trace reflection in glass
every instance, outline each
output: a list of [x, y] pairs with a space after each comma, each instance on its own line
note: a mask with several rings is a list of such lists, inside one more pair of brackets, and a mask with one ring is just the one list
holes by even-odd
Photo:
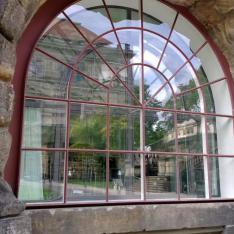
[[[92, 78], [105, 85], [107, 85], [110, 81], [114, 75], [114, 74], [101, 58], [91, 47], [89, 47], [84, 51], [82, 51], [81, 57], [78, 59], [77, 60], [76, 69], [88, 76]], [[114, 49], [113, 52], [115, 52]]]
[[226, 117], [210, 116], [205, 118], [207, 118], [208, 137], [209, 151], [209, 152], [215, 154], [226, 154], [228, 155], [233, 154], [233, 144], [234, 140], [233, 129], [233, 120], [234, 119]]
[[[77, 32], [75, 28], [61, 13], [53, 22], [51, 28], [47, 31], [44, 34], [40, 39], [37, 45], [38, 48], [45, 51], [54, 57], [58, 59], [67, 64], [72, 65], [76, 62], [77, 54], [79, 54], [84, 46], [85, 42], [81, 35]], [[93, 37], [95, 36], [84, 28], [81, 28], [82, 32], [89, 37]], [[75, 26], [79, 27], [78, 25]]]
[[140, 111], [137, 109], [111, 108], [110, 113], [110, 149], [115, 150], [139, 150], [140, 146]]
[[203, 139], [205, 136], [205, 130], [202, 126], [202, 117], [197, 115], [193, 115], [177, 114], [177, 124], [178, 140], [178, 144], [179, 152], [199, 153], [203, 152], [203, 147], [204, 149], [205, 145], [203, 145]]
[[146, 195], [147, 199], [172, 199], [177, 198], [176, 189], [176, 162], [175, 157], [168, 156], [164, 156], [160, 157], [161, 156], [157, 155], [150, 154], [145, 156], [146, 178]]
[[212, 196], [214, 199], [218, 197], [219, 198], [234, 198], [234, 158], [221, 157], [213, 158], [210, 158], [210, 163], [211, 187]]
[[146, 144], [145, 148], [149, 151], [163, 151], [168, 152], [175, 151], [175, 135], [174, 120], [174, 116], [172, 113], [164, 112], [146, 111], [145, 114], [145, 144]]
[[71, 85], [70, 94], [70, 98], [74, 100], [74, 99], [79, 100], [95, 102], [104, 103], [102, 102], [107, 102], [107, 93], [106, 88], [101, 85], [100, 84], [93, 81], [82, 76], [81, 75], [74, 72], [73, 75]]
[[61, 202], [63, 199], [63, 182], [64, 174], [63, 176], [64, 168], [64, 153], [58, 152], [52, 152], [30, 151], [23, 151], [21, 157], [20, 174], [19, 199], [23, 201], [32, 202], [41, 202], [39, 201], [48, 202]]
[[67, 197], [68, 201], [84, 201], [101, 200], [105, 200], [106, 186], [106, 162], [105, 155], [94, 153], [70, 153], [68, 161], [68, 174]]
[[180, 157], [179, 160], [180, 180], [180, 190], [181, 198], [204, 198], [205, 196], [205, 187], [204, 172], [204, 168], [203, 157], [199, 156], [186, 156], [184, 157]]
[[66, 122], [66, 104], [62, 102], [50, 101], [45, 101], [28, 99], [25, 101], [24, 116], [23, 141], [23, 147], [34, 148], [63, 148], [65, 145], [65, 136], [66, 132], [65, 128]]
[[138, 154], [132, 154], [127, 154], [110, 155], [110, 171], [109, 194], [109, 200], [135, 199], [140, 199], [141, 195], [141, 189], [140, 184], [141, 186], [140, 165], [140, 155]]
[[201, 90], [196, 90], [194, 91], [188, 92], [182, 95], [177, 95], [176, 102], [176, 106], [177, 110], [187, 111], [196, 112], [201, 112], [202, 109], [203, 111], [203, 107], [200, 98], [199, 92], [201, 92]]
[[29, 96], [43, 96], [57, 98], [66, 98], [67, 86], [68, 81], [71, 71], [65, 66], [42, 54], [42, 53], [35, 51], [32, 57], [32, 59], [28, 69], [26, 88], [25, 94]]
[[70, 147], [73, 148], [98, 149], [106, 149], [106, 108], [100, 106], [81, 104], [71, 104], [70, 123]]
[[159, 68], [160, 72], [164, 74], [168, 79], [171, 78], [186, 61], [181, 52], [171, 44], [169, 43], [168, 43], [165, 51], [160, 64]]
[[161, 38], [161, 37], [148, 32], [144, 32], [143, 36], [144, 38], [144, 64], [148, 64], [156, 68], [158, 64], [160, 58], [165, 46], [166, 42], [166, 40]]
[[[80, 29], [85, 29], [84, 33], [87, 38], [91, 41], [96, 37], [112, 29], [111, 23], [110, 22], [103, 7], [94, 7], [93, 9], [93, 4], [92, 2], [90, 7], [88, 1], [80, 1], [77, 3], [72, 5], [65, 10], [66, 15], [67, 14], [74, 24], [78, 25]], [[95, 5], [98, 6], [103, 6], [103, 4], [101, 0], [95, 0]]]
[[110, 103], [122, 104], [135, 105], [139, 105], [140, 101], [140, 90], [139, 86], [141, 81], [141, 66], [133, 65], [134, 66], [130, 66], [125, 69], [121, 70], [121, 71], [118, 75], [118, 80], [116, 76], [111, 83], [110, 99]]

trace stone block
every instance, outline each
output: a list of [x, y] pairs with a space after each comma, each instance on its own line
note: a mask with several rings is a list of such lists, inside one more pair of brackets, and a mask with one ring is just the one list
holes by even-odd
[[20, 215], [20, 216], [1, 219], [0, 220], [0, 234], [31, 234], [31, 218], [25, 215]]
[[9, 133], [7, 128], [0, 128], [0, 160], [0, 177], [3, 177], [3, 173], [6, 163], [7, 162], [10, 149], [11, 145], [11, 137], [10, 133]]
[[[7, 79], [13, 74], [13, 70], [15, 65], [16, 57], [15, 52], [16, 54], [16, 45], [7, 40], [1, 33], [0, 36], [0, 79], [6, 80]], [[3, 75], [6, 74], [5, 76]]]
[[0, 219], [1, 217], [14, 216], [20, 214], [24, 209], [24, 204], [16, 199], [16, 198], [13, 193], [11, 188], [10, 187], [7, 183], [7, 182], [3, 180], [4, 179], [0, 177]]
[[27, 0], [18, 0], [19, 2], [25, 10], [26, 11], [25, 18], [25, 22], [29, 22], [28, 21], [33, 15], [36, 11], [46, 0], [33, 0], [35, 1]]
[[21, 6], [17, 0], [1, 0], [0, 3], [0, 31], [7, 39], [11, 41], [16, 40], [14, 41], [18, 40], [23, 30], [25, 22], [25, 9]]
[[13, 109], [13, 103], [14, 93], [13, 88], [11, 84], [6, 82], [2, 82], [0, 81], [0, 119], [0, 127], [5, 126], [7, 126], [11, 119], [11, 117]]

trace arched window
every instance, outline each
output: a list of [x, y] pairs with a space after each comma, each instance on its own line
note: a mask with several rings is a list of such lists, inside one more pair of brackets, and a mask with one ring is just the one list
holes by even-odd
[[184, 201], [194, 199], [234, 198], [234, 146], [232, 102], [230, 95], [227, 76], [205, 36], [179, 12], [160, 1], [114, 0], [93, 1], [82, 0], [70, 6], [60, 13], [48, 26], [34, 48], [28, 68], [25, 90], [23, 130], [23, 138], [21, 148], [19, 199], [31, 203], [45, 202], [63, 204], [78, 203], [135, 202]]

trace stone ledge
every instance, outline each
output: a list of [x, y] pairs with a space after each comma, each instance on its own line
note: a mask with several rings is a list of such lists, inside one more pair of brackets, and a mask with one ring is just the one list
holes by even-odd
[[24, 214], [16, 217], [12, 217], [8, 218], [0, 219], [0, 234], [30, 234], [32, 233], [31, 226], [31, 218]]
[[176, 230], [198, 228], [210, 228], [223, 227], [227, 225], [234, 225], [234, 203], [204, 203], [202, 204], [183, 204], [161, 205], [142, 205], [132, 206], [128, 205], [124, 206], [118, 206], [83, 208], [64, 208], [56, 209], [34, 210], [25, 211], [32, 217], [32, 229], [34, 234], [45, 234], [43, 233], [57, 234], [58, 230], [62, 233], [77, 234], [85, 234], [90, 233], [94, 234], [113, 233], [121, 233], [151, 231]]

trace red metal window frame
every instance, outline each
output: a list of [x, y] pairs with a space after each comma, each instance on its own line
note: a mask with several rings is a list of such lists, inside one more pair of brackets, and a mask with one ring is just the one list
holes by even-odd
[[[17, 193], [18, 187], [19, 159], [21, 143], [21, 138], [23, 114], [25, 78], [32, 51], [35, 46], [38, 39], [46, 27], [53, 19], [61, 11], [71, 4], [78, 1], [70, 0], [60, 1], [54, 5], [53, 0], [48, 0], [39, 10], [33, 18], [24, 33], [17, 47], [17, 61], [15, 75], [13, 81], [15, 92], [15, 106], [10, 131], [13, 137], [11, 150], [9, 160], [6, 169], [6, 179], [11, 185], [15, 193]], [[171, 35], [179, 13], [197, 27], [206, 40], [205, 44], [190, 58], [186, 58], [186, 63], [176, 71], [176, 73], [165, 82], [165, 86], [188, 62], [196, 73], [190, 61], [207, 43], [211, 46], [217, 57], [223, 69], [225, 76], [215, 81], [200, 85], [193, 89], [187, 90], [179, 95], [205, 87], [223, 80], [227, 80], [232, 101], [233, 111], [234, 109], [234, 86], [228, 63], [225, 58], [215, 44], [207, 34], [204, 28], [184, 7], [176, 6], [162, 0], [163, 3], [173, 8], [178, 12], [169, 35], [166, 39], [166, 43], [157, 66], [158, 69], [167, 46]], [[144, 110], [157, 110], [166, 111], [174, 113], [174, 121], [177, 122], [176, 113], [189, 114], [204, 116], [216, 116], [233, 118], [233, 115], [227, 115], [208, 113], [196, 113], [188, 111], [180, 111], [175, 109], [151, 108], [146, 106], [147, 103], [141, 103], [140, 107], [128, 105], [123, 105], [104, 103], [86, 102], [82, 101], [82, 103], [103, 105], [107, 106], [107, 112], [111, 106], [142, 108]], [[68, 150], [68, 143], [66, 139], [66, 148], [64, 149], [36, 149], [24, 148], [21, 150], [62, 151], [66, 152], [65, 163], [67, 168], [67, 156], [68, 151], [97, 152], [107, 153], [108, 160], [110, 153], [127, 153], [120, 150], [117, 151], [109, 149], [108, 141], [106, 150], [74, 149]], [[69, 99], [65, 99], [41, 97], [34, 97], [33, 95], [33, 99], [57, 101], [63, 101], [68, 103], [68, 114], [70, 106], [69, 103], [81, 103], [80, 101]], [[177, 150], [174, 152], [150, 152], [162, 155], [170, 154], [176, 156], [177, 178], [179, 171], [177, 156], [189, 156], [188, 153], [182, 153]], [[105, 0], [103, 0], [103, 4], [107, 12], [107, 14], [112, 26], [112, 31], [115, 35], [123, 55], [124, 55], [117, 33], [111, 18], [111, 16], [106, 5]], [[131, 202], [127, 201], [126, 203], [148, 204], [155, 203], [177, 203], [180, 199], [178, 194], [178, 201], [141, 201]], [[142, 52], [144, 49], [143, 39], [144, 35], [143, 30], [145, 30], [143, 26], [143, 0], [141, 0], [141, 32]], [[233, 157], [233, 155], [229, 155], [194, 153], [190, 156], [219, 157], [223, 156], [228, 157]], [[35, 49], [68, 67], [69, 66], [56, 58], [37, 48]], [[210, 200], [206, 199], [202, 200], [196, 199], [197, 200], [181, 201], [179, 202], [214, 202], [214, 199]], [[107, 64], [115, 77], [122, 82], [118, 75], [119, 71], [115, 71]], [[142, 66], [142, 78], [144, 74], [144, 59], [142, 55], [141, 63], [136, 64]], [[130, 153], [139, 153], [144, 155], [149, 152], [141, 151], [127, 151]], [[88, 40], [83, 36], [90, 47], [98, 54], [96, 50]], [[87, 206], [88, 204], [63, 204], [68, 206], [81, 205]], [[105, 203], [99, 205], [114, 204], [119, 204], [122, 202], [118, 202]], [[216, 201], [229, 201], [234, 199], [219, 199]], [[57, 205], [45, 204], [40, 207], [56, 206]], [[97, 82], [92, 77], [82, 74], [87, 78]], [[73, 67], [70, 67], [74, 72], [81, 73]], [[125, 86], [129, 93], [135, 98], [133, 93]], [[179, 195], [179, 185], [177, 180], [177, 191]], [[108, 184], [107, 186], [107, 192], [106, 201], [108, 201]], [[100, 58], [106, 63], [105, 59], [100, 54]], [[108, 182], [109, 174], [108, 170], [106, 177]], [[74, 25], [75, 29], [80, 33], [79, 29]], [[124, 57], [126, 66], [132, 66], [127, 64], [125, 57]], [[32, 98], [25, 95], [26, 100]], [[67, 182], [65, 178], [65, 192]], [[67, 140], [70, 132], [67, 131]], [[89, 204], [98, 204], [97, 201]], [[155, 97], [160, 91], [160, 90], [155, 93]], [[69, 89], [71, 81], [72, 76], [69, 82]], [[207, 127], [205, 133], [207, 138]], [[64, 194], [66, 201], [66, 191]], [[106, 128], [110, 127], [108, 123]], [[178, 133], [176, 133], [176, 138], [178, 137]], [[109, 167], [107, 160], [107, 169]], [[182, 51], [175, 45], [178, 50]], [[70, 20], [66, 14], [64, 15]], [[109, 121], [107, 116], [107, 124]], [[104, 85], [104, 88], [109, 88]], [[177, 146], [178, 148], [178, 139]], [[109, 91], [108, 96], [109, 99]]]

